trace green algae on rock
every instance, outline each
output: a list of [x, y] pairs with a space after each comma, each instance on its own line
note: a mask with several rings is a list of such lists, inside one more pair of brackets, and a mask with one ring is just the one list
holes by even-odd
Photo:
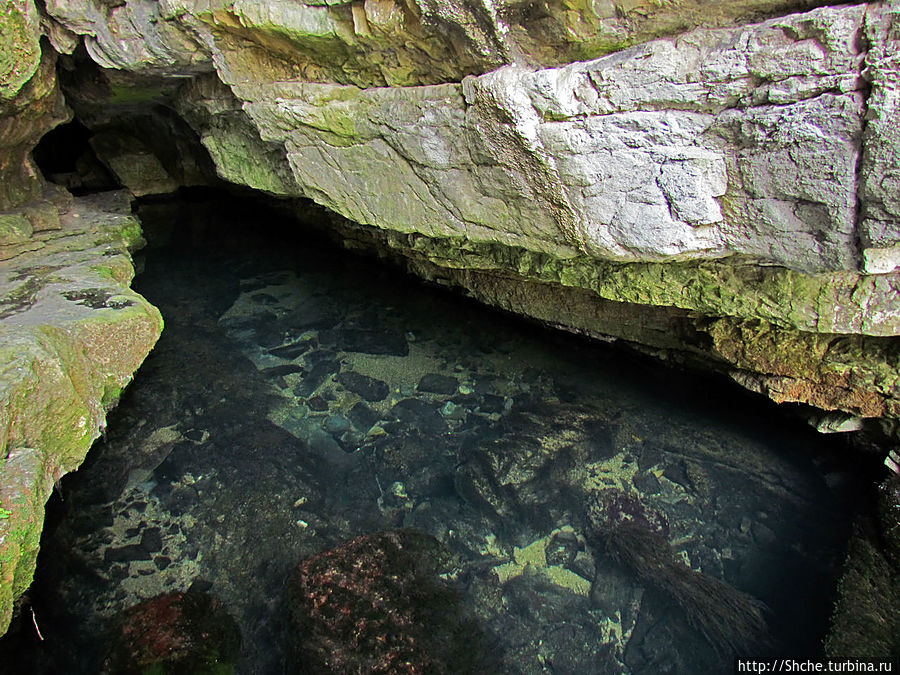
[[37, 9], [31, 0], [4, 0], [4, 9], [0, 17], [0, 103], [13, 98], [37, 70], [41, 57], [39, 41], [41, 33]]
[[[140, 227], [128, 211], [128, 202], [123, 195], [102, 195], [70, 202], [51, 194], [61, 205], [57, 227], [34, 232], [27, 248], [14, 243], [8, 248], [0, 286], [0, 454], [3, 458], [0, 504], [9, 514], [0, 523], [0, 624], [5, 629], [12, 615], [14, 601], [31, 583], [43, 521], [43, 506], [60, 477], [78, 467], [93, 442], [105, 428], [105, 415], [156, 341], [163, 327], [158, 310], [128, 287], [134, 272], [128, 251], [141, 245]], [[83, 302], [88, 297], [100, 302]]]

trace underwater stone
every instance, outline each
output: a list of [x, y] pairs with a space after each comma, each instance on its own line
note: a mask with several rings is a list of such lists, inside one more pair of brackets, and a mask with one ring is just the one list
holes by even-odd
[[126, 563], [139, 560], [149, 560], [153, 557], [143, 546], [135, 544], [116, 548], [108, 548], [104, 553], [104, 561], [112, 563]]
[[378, 420], [380, 416], [373, 409], [361, 402], [359, 402], [352, 407], [349, 413], [349, 417], [354, 427], [358, 430], [364, 432], [368, 432]]
[[305, 373], [300, 381], [293, 388], [294, 393], [302, 397], [308, 396], [318, 389], [327, 379], [339, 370], [340, 366], [337, 361], [326, 360], [316, 363], [309, 371]]
[[110, 642], [104, 662], [104, 672], [174, 672], [219, 673], [231, 672], [240, 647], [241, 637], [237, 623], [227, 612], [221, 601], [205, 593], [189, 589], [187, 593], [177, 592], [160, 595], [145, 601], [125, 611], [114, 619]]
[[316, 395], [310, 398], [307, 402], [309, 409], [320, 412], [329, 410], [329, 405], [328, 401], [321, 396]]
[[163, 540], [160, 528], [156, 527], [145, 529], [141, 534], [141, 539], [140, 546], [147, 552], [152, 553], [160, 551], [163, 546]]
[[270, 378], [277, 378], [292, 374], [301, 373], [303, 372], [303, 368], [294, 364], [289, 364], [285, 365], [275, 366], [263, 369], [259, 372], [264, 376]]
[[417, 389], [424, 392], [442, 394], [448, 395], [456, 393], [459, 385], [458, 380], [451, 376], [431, 373], [422, 377], [418, 383]]
[[491, 394], [486, 394], [479, 398], [478, 405], [480, 412], [487, 413], [499, 413], [504, 411], [505, 407], [505, 401], [504, 397]]
[[405, 398], [393, 406], [392, 412], [398, 420], [421, 430], [426, 433], [440, 433], [445, 432], [447, 428], [446, 423], [436, 406], [428, 402], [415, 398]]
[[271, 348], [267, 350], [269, 354], [282, 358], [293, 360], [307, 352], [312, 346], [310, 341], [303, 340], [301, 341], [277, 347]]
[[654, 494], [659, 494], [661, 490], [661, 485], [656, 476], [652, 473], [637, 474], [633, 480], [634, 487], [641, 493], [653, 495]]
[[300, 668], [308, 673], [359, 672], [445, 672], [470, 673], [484, 672], [485, 660], [478, 627], [461, 610], [458, 596], [438, 579], [449, 559], [448, 553], [438, 541], [428, 535], [409, 530], [398, 530], [362, 536], [305, 560], [297, 566], [289, 586], [289, 598], [295, 631], [294, 639]]
[[333, 415], [326, 418], [323, 427], [326, 431], [334, 435], [338, 435], [348, 430], [350, 426], [350, 423], [348, 419], [342, 415]]
[[385, 399], [389, 393], [389, 389], [386, 383], [362, 374], [350, 371], [346, 371], [339, 374], [336, 379], [340, 384], [350, 391], [358, 395], [365, 400], [371, 402], [379, 402]]
[[311, 450], [323, 457], [329, 460], [341, 463], [346, 460], [346, 454], [344, 450], [332, 435], [321, 429], [314, 429], [308, 433], [307, 441]]

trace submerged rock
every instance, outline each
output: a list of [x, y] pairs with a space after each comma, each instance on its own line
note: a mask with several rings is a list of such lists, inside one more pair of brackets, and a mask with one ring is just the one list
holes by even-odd
[[477, 626], [462, 613], [457, 595], [438, 578], [447, 563], [447, 552], [438, 541], [429, 535], [407, 530], [398, 530], [362, 536], [299, 563], [291, 581], [290, 592], [291, 611], [296, 632], [299, 673], [467, 673], [485, 672], [486, 663]]
[[422, 377], [417, 386], [417, 391], [424, 392], [442, 394], [448, 395], [457, 393], [459, 382], [455, 377], [438, 374], [429, 374]]
[[203, 592], [191, 590], [159, 595], [124, 611], [114, 622], [107, 654], [102, 671], [111, 674], [161, 673], [175, 675], [179, 673], [213, 674], [220, 675], [233, 672], [233, 664], [240, 648], [241, 636], [236, 622], [226, 611], [221, 601]]
[[336, 378], [339, 383], [347, 389], [369, 402], [379, 402], [385, 399], [390, 391], [387, 384], [382, 381], [355, 372], [349, 371], [340, 373]]

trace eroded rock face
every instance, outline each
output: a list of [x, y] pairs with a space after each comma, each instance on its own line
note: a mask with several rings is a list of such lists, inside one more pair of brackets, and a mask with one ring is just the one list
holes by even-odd
[[862, 131], [861, 58], [855, 45], [866, 12], [863, 7], [822, 10], [739, 29], [697, 30], [676, 39], [658, 40], [594, 61], [540, 71], [512, 65], [462, 83], [409, 89], [366, 89], [300, 82], [228, 81], [264, 141], [282, 143], [300, 191], [354, 221], [388, 229], [511, 245], [566, 258], [581, 252], [597, 259], [656, 261], [747, 255], [763, 261], [812, 272], [856, 268], [855, 221], [858, 148]]
[[[892, 272], [884, 250], [891, 247], [890, 179], [867, 179], [864, 208], [887, 220], [867, 220], [863, 245], [874, 248], [859, 250], [857, 224], [857, 170], [868, 108], [862, 75], [868, 54], [857, 45], [889, 16], [883, 6], [858, 6], [816, 10], [737, 29], [698, 29], [676, 39], [657, 40], [594, 61], [541, 70], [512, 65], [460, 83], [411, 88], [361, 88], [305, 81], [261, 66], [252, 80], [225, 68], [219, 74], [236, 98], [219, 88], [209, 99], [200, 86], [186, 90], [180, 107], [196, 125], [224, 177], [278, 193], [306, 195], [355, 222], [408, 233], [517, 247], [566, 259], [584, 254], [588, 259], [650, 262], [735, 257], [810, 273], [846, 271]], [[863, 153], [889, 174], [894, 143], [876, 128], [868, 128]], [[248, 141], [236, 137], [255, 140], [253, 167], [280, 167], [281, 180], [247, 172]], [[271, 162], [265, 147], [281, 149], [289, 165]]]
[[[101, 65], [148, 75], [188, 77], [215, 71], [215, 78], [184, 88], [178, 108], [200, 133], [223, 177], [274, 193], [310, 197], [353, 221], [402, 232], [512, 246], [564, 258], [660, 262], [740, 256], [809, 273], [840, 271], [892, 272], [891, 156], [895, 145], [888, 124], [863, 126], [868, 115], [890, 116], [892, 12], [882, 3], [822, 8], [735, 28], [698, 28], [675, 37], [644, 41], [651, 36], [691, 29], [692, 3], [651, 11], [640, 3], [596, 3], [562, 12], [550, 4], [538, 22], [534, 8], [456, 3], [395, 4], [387, 1], [358, 3], [127, 3], [113, 8], [94, 2], [48, 4], [51, 20], [85, 36], [88, 53]], [[553, 68], [534, 67], [561, 61], [522, 47], [552, 33], [550, 25], [567, 26], [582, 53], [607, 30], [611, 46], [643, 43], [599, 59]], [[703, 22], [714, 26], [785, 9], [774, 3], [743, 2], [709, 12]], [[879, 175], [864, 179], [866, 224], [857, 231], [860, 148]]]
[[43, 508], [57, 479], [78, 467], [94, 440], [105, 427], [105, 415], [157, 340], [163, 323], [157, 309], [128, 287], [134, 272], [128, 250], [142, 243], [139, 224], [130, 214], [128, 198], [122, 194], [75, 200], [63, 191], [49, 191], [43, 200], [31, 204], [22, 215], [4, 213], [0, 218], [0, 257], [3, 261], [0, 283], [0, 458], [0, 626], [4, 631], [11, 617], [14, 601], [31, 583], [43, 522]]
[[867, 35], [871, 45], [866, 61], [865, 75], [873, 87], [868, 100], [866, 124], [861, 169], [861, 210], [860, 235], [865, 271], [873, 273], [886, 272], [897, 268], [900, 263], [900, 132], [894, 122], [900, 114], [900, 95], [896, 86], [900, 60], [897, 47], [900, 42], [900, 20], [898, 20], [896, 3], [892, 3], [893, 13], [869, 16]]
[[[60, 123], [69, 119], [71, 113], [65, 105], [57, 84], [55, 74], [56, 56], [51, 52], [46, 52], [40, 59], [39, 63], [31, 78], [8, 99], [0, 95], [0, 211], [10, 210], [38, 197], [44, 183], [30, 157], [30, 152], [43, 135]], [[0, 78], [0, 88], [5, 81]]]

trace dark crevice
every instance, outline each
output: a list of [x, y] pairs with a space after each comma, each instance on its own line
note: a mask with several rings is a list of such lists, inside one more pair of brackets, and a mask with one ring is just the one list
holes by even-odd
[[862, 71], [859, 78], [859, 93], [862, 98], [861, 113], [861, 128], [857, 143], [857, 157], [855, 169], [856, 193], [856, 206], [853, 216], [853, 223], [854, 243], [859, 268], [862, 272], [864, 263], [863, 252], [866, 247], [866, 238], [862, 231], [862, 223], [866, 213], [866, 207], [863, 192], [862, 178], [868, 122], [869, 104], [872, 93], [872, 82], [865, 76], [866, 63], [868, 59], [868, 53], [872, 46], [867, 35], [864, 22], [857, 34], [855, 47], [862, 56], [862, 60], [860, 64]]
[[93, 133], [76, 118], [71, 122], [58, 126], [43, 137], [33, 152], [33, 158], [45, 178], [54, 183], [61, 185], [77, 196], [90, 193], [122, 188], [122, 186], [98, 158], [90, 143]]

